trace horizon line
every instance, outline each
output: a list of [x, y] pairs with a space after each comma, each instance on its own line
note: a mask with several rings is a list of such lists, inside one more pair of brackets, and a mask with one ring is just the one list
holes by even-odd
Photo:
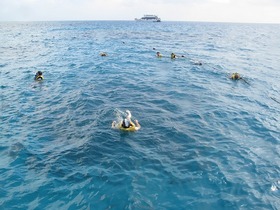
[[[73, 20], [69, 19], [66, 19], [62, 20], [0, 20], [0, 24], [2, 22], [80, 22], [101, 21], [99, 22], [104, 21], [121, 21], [134, 22], [138, 22], [134, 20], [130, 20], [124, 19], [126, 20], [104, 19], [95, 19], [97, 20], [91, 19], [93, 20], [85, 19], [81, 19]], [[180, 22], [205, 23], [220, 23], [239, 24], [266, 24], [279, 25], [280, 23], [276, 22], [243, 22], [225, 21], [216, 21], [198, 20], [163, 20], [160, 22]], [[146, 21], [142, 21], [140, 22], [144, 22]], [[159, 22], [158, 24], [160, 24]]]

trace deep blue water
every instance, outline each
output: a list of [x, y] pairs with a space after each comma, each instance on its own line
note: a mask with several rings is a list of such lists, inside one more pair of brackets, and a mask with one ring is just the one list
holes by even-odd
[[[87, 22], [0, 22], [0, 209], [140, 209], [168, 210], [193, 209], [205, 210], [244, 209], [280, 209], [280, 73], [280, 25], [175, 22], [147, 23], [128, 21], [120, 22], [91, 21]], [[134, 119], [138, 119], [142, 127], [139, 131], [129, 133], [111, 129], [111, 122], [127, 109], [131, 111]], [[239, 72], [247, 81], [232, 81], [227, 77], [234, 72]], [[37, 70], [43, 71], [45, 81], [36, 83], [33, 79]], [[169, 59], [171, 52], [186, 56], [173, 60]], [[155, 58], [156, 51], [160, 51], [165, 57]], [[106, 52], [108, 57], [100, 57], [100, 52]], [[201, 61], [203, 65], [194, 65], [194, 61]]]

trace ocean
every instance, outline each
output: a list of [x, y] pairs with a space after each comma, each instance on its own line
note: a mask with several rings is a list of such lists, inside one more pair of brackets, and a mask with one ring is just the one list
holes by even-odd
[[[0, 209], [60, 209], [169, 210], [280, 209], [280, 75], [279, 66], [280, 24], [252, 24], [185, 22], [170, 22], [152, 23], [129, 21], [67, 21], [63, 22], [0, 22], [0, 29], [0, 185]], [[134, 133], [110, 128], [112, 121], [125, 117], [125, 110], [131, 110], [133, 120], [137, 119], [142, 128]], [[39, 82], [33, 79], [37, 71], [43, 71], [44, 80]], [[228, 77], [237, 71], [244, 79], [234, 81]], [[175, 59], [169, 58], [172, 52], [179, 56]], [[156, 52], [160, 52], [163, 56], [157, 59]], [[104, 51], [108, 56], [99, 56]]]

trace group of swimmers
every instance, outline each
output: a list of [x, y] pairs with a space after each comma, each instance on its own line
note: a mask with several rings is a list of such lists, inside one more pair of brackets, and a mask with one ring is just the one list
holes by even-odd
[[[233, 80], [238, 80], [243, 79], [240, 75], [239, 73], [235, 72], [234, 74], [233, 72], [229, 78]], [[170, 59], [174, 59], [178, 58], [179, 56], [176, 55], [176, 54], [172, 52], [170, 57], [172, 58]], [[156, 52], [156, 57], [161, 58], [164, 56], [159, 52]], [[193, 64], [196, 65], [202, 65], [202, 62], [198, 61], [193, 61]], [[100, 56], [107, 56], [107, 53], [103, 52], [102, 53], [101, 51]], [[185, 57], [186, 56], [182, 55], [180, 57]], [[156, 49], [154, 48], [153, 48], [154, 50]]]
[[[229, 78], [233, 80], [238, 80], [243, 79], [240, 75], [239, 73], [235, 72], [236, 73], [232, 73]], [[184, 55], [178, 56], [174, 53], [172, 52], [170, 56], [171, 59], [175, 59], [179, 57], [185, 57]], [[193, 64], [196, 65], [202, 65], [202, 62], [200, 61], [193, 61]], [[161, 58], [164, 56], [159, 52], [156, 52], [156, 57]], [[101, 51], [100, 56], [107, 56], [107, 53], [103, 52], [102, 53]], [[155, 48], [152, 49], [155, 50]]]
[[[175, 59], [179, 57], [179, 56], [175, 55], [177, 54], [171, 53], [171, 59]], [[156, 55], [158, 58], [162, 58], [163, 56], [160, 52], [156, 52]], [[180, 57], [186, 57], [183, 55], [181, 56]]]
[[[126, 117], [120, 121], [119, 122], [113, 121], [112, 124], [112, 128], [114, 128], [126, 131], [136, 131], [140, 129], [141, 127], [138, 121], [139, 120], [134, 120], [134, 123], [131, 119], [132, 116], [130, 111], [128, 110], [126, 110], [125, 113], [126, 113]], [[38, 71], [34, 77], [34, 80], [38, 81], [42, 81], [44, 79], [43, 76], [43, 72], [39, 71]]]
[[[183, 55], [179, 56], [174, 53], [171, 53], [170, 57], [171, 59], [175, 59], [180, 57], [184, 57], [182, 58], [186, 57]], [[191, 60], [191, 62], [195, 65], [202, 65], [202, 62], [200, 61], [195, 60]], [[156, 52], [156, 57], [161, 58], [164, 56], [159, 52]]]
[[[119, 121], [120, 122], [113, 121], [112, 124], [112, 128], [127, 131], [136, 131], [140, 129], [141, 127], [138, 121], [139, 120], [134, 120], [134, 123], [131, 119], [132, 116], [130, 111], [128, 110], [125, 111], [126, 115], [125, 118]], [[40, 81], [44, 79], [42, 71], [38, 71], [35, 76], [33, 80]], [[229, 78], [233, 80], [238, 80], [243, 79], [240, 75], [240, 74], [236, 72], [232, 74], [231, 74]], [[172, 53], [171, 53], [171, 59], [175, 59], [179, 57], [176, 54]], [[156, 52], [156, 56], [159, 58], [163, 57], [161, 53], [160, 52]], [[202, 65], [202, 64], [199, 60], [198, 62], [194, 62], [195, 65]], [[99, 54], [101, 55], [99, 56], [107, 56], [107, 54], [103, 52]], [[184, 55], [180, 56], [183, 57], [184, 57]]]
[[[229, 78], [233, 80], [239, 80], [243, 79], [245, 81], [240, 75], [239, 73], [235, 72], [236, 73], [232, 73]], [[161, 58], [164, 56], [159, 52], [156, 52], [156, 57]], [[172, 53], [171, 54], [171, 59], [175, 59], [179, 57], [177, 56], [176, 54]], [[193, 64], [196, 65], [202, 65], [202, 62], [198, 61], [193, 61]], [[186, 57], [183, 55], [181, 56], [180, 57]]]

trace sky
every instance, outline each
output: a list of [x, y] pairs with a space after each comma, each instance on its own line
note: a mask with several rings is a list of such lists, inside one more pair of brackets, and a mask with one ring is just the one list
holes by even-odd
[[280, 23], [280, 0], [0, 0], [0, 21], [34, 21], [77, 20], [134, 20], [134, 18], [140, 18], [146, 14], [153, 14], [157, 15], [164, 21], [191, 21], [214, 22], [229, 22], [252, 23]]

